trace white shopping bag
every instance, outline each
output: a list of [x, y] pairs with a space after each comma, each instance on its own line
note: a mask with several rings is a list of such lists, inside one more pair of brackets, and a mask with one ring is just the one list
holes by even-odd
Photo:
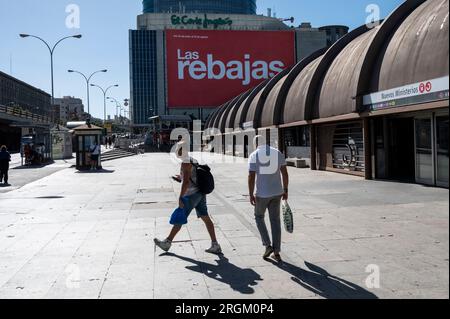
[[285, 230], [289, 233], [293, 233], [294, 227], [293, 214], [291, 209], [287, 201], [285, 199], [282, 204], [283, 220], [285, 228]]

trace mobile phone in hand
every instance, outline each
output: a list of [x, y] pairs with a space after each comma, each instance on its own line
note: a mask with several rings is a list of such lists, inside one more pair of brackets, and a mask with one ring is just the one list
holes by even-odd
[[180, 183], [181, 183], [181, 179], [180, 178], [176, 176], [172, 176], [172, 179], [177, 182]]

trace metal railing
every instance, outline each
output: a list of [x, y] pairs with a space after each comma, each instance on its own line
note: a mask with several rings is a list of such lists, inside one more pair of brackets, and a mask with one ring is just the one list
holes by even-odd
[[51, 121], [49, 117], [44, 115], [38, 114], [33, 113], [28, 110], [25, 110], [20, 107], [14, 106], [8, 106], [0, 105], [0, 113], [3, 113], [17, 117], [29, 120], [32, 120], [33, 122], [50, 123]]
[[118, 148], [139, 154], [143, 153], [145, 149], [145, 138], [132, 139], [122, 138], [118, 138], [115, 145]]

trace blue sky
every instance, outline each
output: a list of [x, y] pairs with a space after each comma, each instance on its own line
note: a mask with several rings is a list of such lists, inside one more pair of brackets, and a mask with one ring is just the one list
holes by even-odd
[[[86, 105], [86, 87], [80, 75], [66, 73], [68, 68], [87, 73], [106, 68], [110, 71], [96, 75], [92, 82], [102, 86], [117, 84], [121, 86], [110, 91], [110, 95], [120, 101], [129, 97], [129, 65], [128, 30], [136, 28], [136, 16], [142, 11], [141, 0], [0, 0], [0, 70], [18, 78], [50, 93], [50, 61], [47, 47], [35, 39], [20, 39], [18, 33], [29, 33], [39, 36], [52, 43], [64, 36], [81, 33], [82, 39], [69, 39], [60, 44], [55, 52], [55, 97], [68, 95], [82, 98]], [[314, 27], [330, 24], [347, 24], [352, 29], [365, 23], [367, 15], [365, 6], [376, 3], [380, 9], [382, 19], [404, 0], [347, 0], [343, 1], [327, 0], [257, 0], [259, 14], [266, 14], [268, 8], [272, 8], [279, 18], [296, 17], [295, 25], [305, 22], [311, 22]], [[72, 3], [80, 7], [80, 29], [67, 29], [66, 24], [66, 7]], [[103, 118], [103, 96], [99, 89], [91, 87], [91, 113], [97, 117]], [[115, 104], [108, 103], [108, 114], [115, 114]]]

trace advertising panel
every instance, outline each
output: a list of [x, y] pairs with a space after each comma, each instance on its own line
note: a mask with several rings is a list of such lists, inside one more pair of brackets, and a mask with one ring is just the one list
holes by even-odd
[[203, 30], [166, 30], [166, 47], [168, 94], [168, 108], [213, 108], [221, 105], [241, 93], [274, 76], [286, 68], [292, 66], [295, 62], [295, 33], [291, 31], [225, 31]]

